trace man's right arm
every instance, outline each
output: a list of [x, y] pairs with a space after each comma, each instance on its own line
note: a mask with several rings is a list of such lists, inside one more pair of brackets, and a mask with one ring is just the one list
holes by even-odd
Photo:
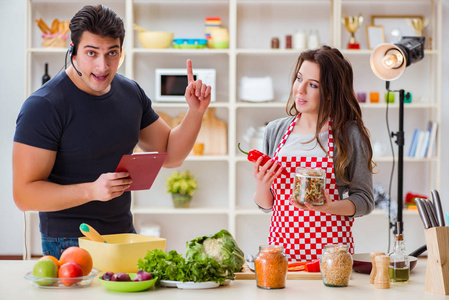
[[56, 211], [78, 206], [93, 200], [107, 201], [121, 195], [124, 191], [131, 183], [127, 172], [108, 173], [102, 174], [96, 181], [85, 183], [69, 185], [61, 185], [47, 181], [47, 179], [54, 165], [57, 152], [35, 147], [20, 143], [14, 141], [13, 150], [13, 191], [15, 203], [20, 210], [25, 211], [29, 210], [42, 211]]

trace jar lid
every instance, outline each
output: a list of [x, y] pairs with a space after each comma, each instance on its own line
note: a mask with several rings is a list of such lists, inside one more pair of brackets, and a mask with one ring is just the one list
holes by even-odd
[[321, 178], [325, 176], [325, 173], [323, 169], [315, 168], [316, 169], [300, 167], [296, 169], [296, 174], [297, 176], [306, 177], [319, 177]]

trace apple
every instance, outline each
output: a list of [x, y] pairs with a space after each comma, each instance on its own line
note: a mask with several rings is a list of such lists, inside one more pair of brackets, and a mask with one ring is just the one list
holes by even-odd
[[83, 272], [81, 267], [77, 264], [73, 262], [69, 262], [60, 266], [59, 270], [59, 274], [60, 281], [63, 285], [68, 286], [69, 286], [78, 282], [82, 280], [80, 279], [72, 279], [75, 278], [81, 277], [83, 276]]
[[58, 277], [58, 268], [54, 262], [52, 260], [48, 259], [39, 259], [35, 264], [33, 268], [33, 276], [38, 277], [45, 277], [45, 279], [40, 280], [36, 280], [36, 283], [42, 286], [48, 286], [53, 284], [57, 281], [56, 280], [50, 278], [54, 278]]

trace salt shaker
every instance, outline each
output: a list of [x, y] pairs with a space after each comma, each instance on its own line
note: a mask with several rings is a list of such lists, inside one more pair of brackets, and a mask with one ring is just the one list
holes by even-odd
[[386, 253], [382, 252], [375, 251], [370, 253], [371, 263], [372, 267], [370, 275], [370, 284], [374, 284], [375, 277], [377, 272], [376, 261], [375, 263], [375, 258], [380, 255], [386, 255], [384, 254]]
[[390, 261], [390, 257], [386, 255], [380, 255], [375, 258], [376, 265], [376, 269], [377, 269], [375, 278], [374, 283], [374, 287], [380, 289], [389, 289], [390, 287], [390, 280], [388, 272], [389, 265]]

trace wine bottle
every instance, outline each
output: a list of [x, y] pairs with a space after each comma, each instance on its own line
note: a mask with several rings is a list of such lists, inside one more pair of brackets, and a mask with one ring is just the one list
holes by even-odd
[[48, 63], [45, 63], [45, 72], [43, 76], [42, 77], [42, 85], [43, 85], [51, 79], [51, 78], [48, 73]]

